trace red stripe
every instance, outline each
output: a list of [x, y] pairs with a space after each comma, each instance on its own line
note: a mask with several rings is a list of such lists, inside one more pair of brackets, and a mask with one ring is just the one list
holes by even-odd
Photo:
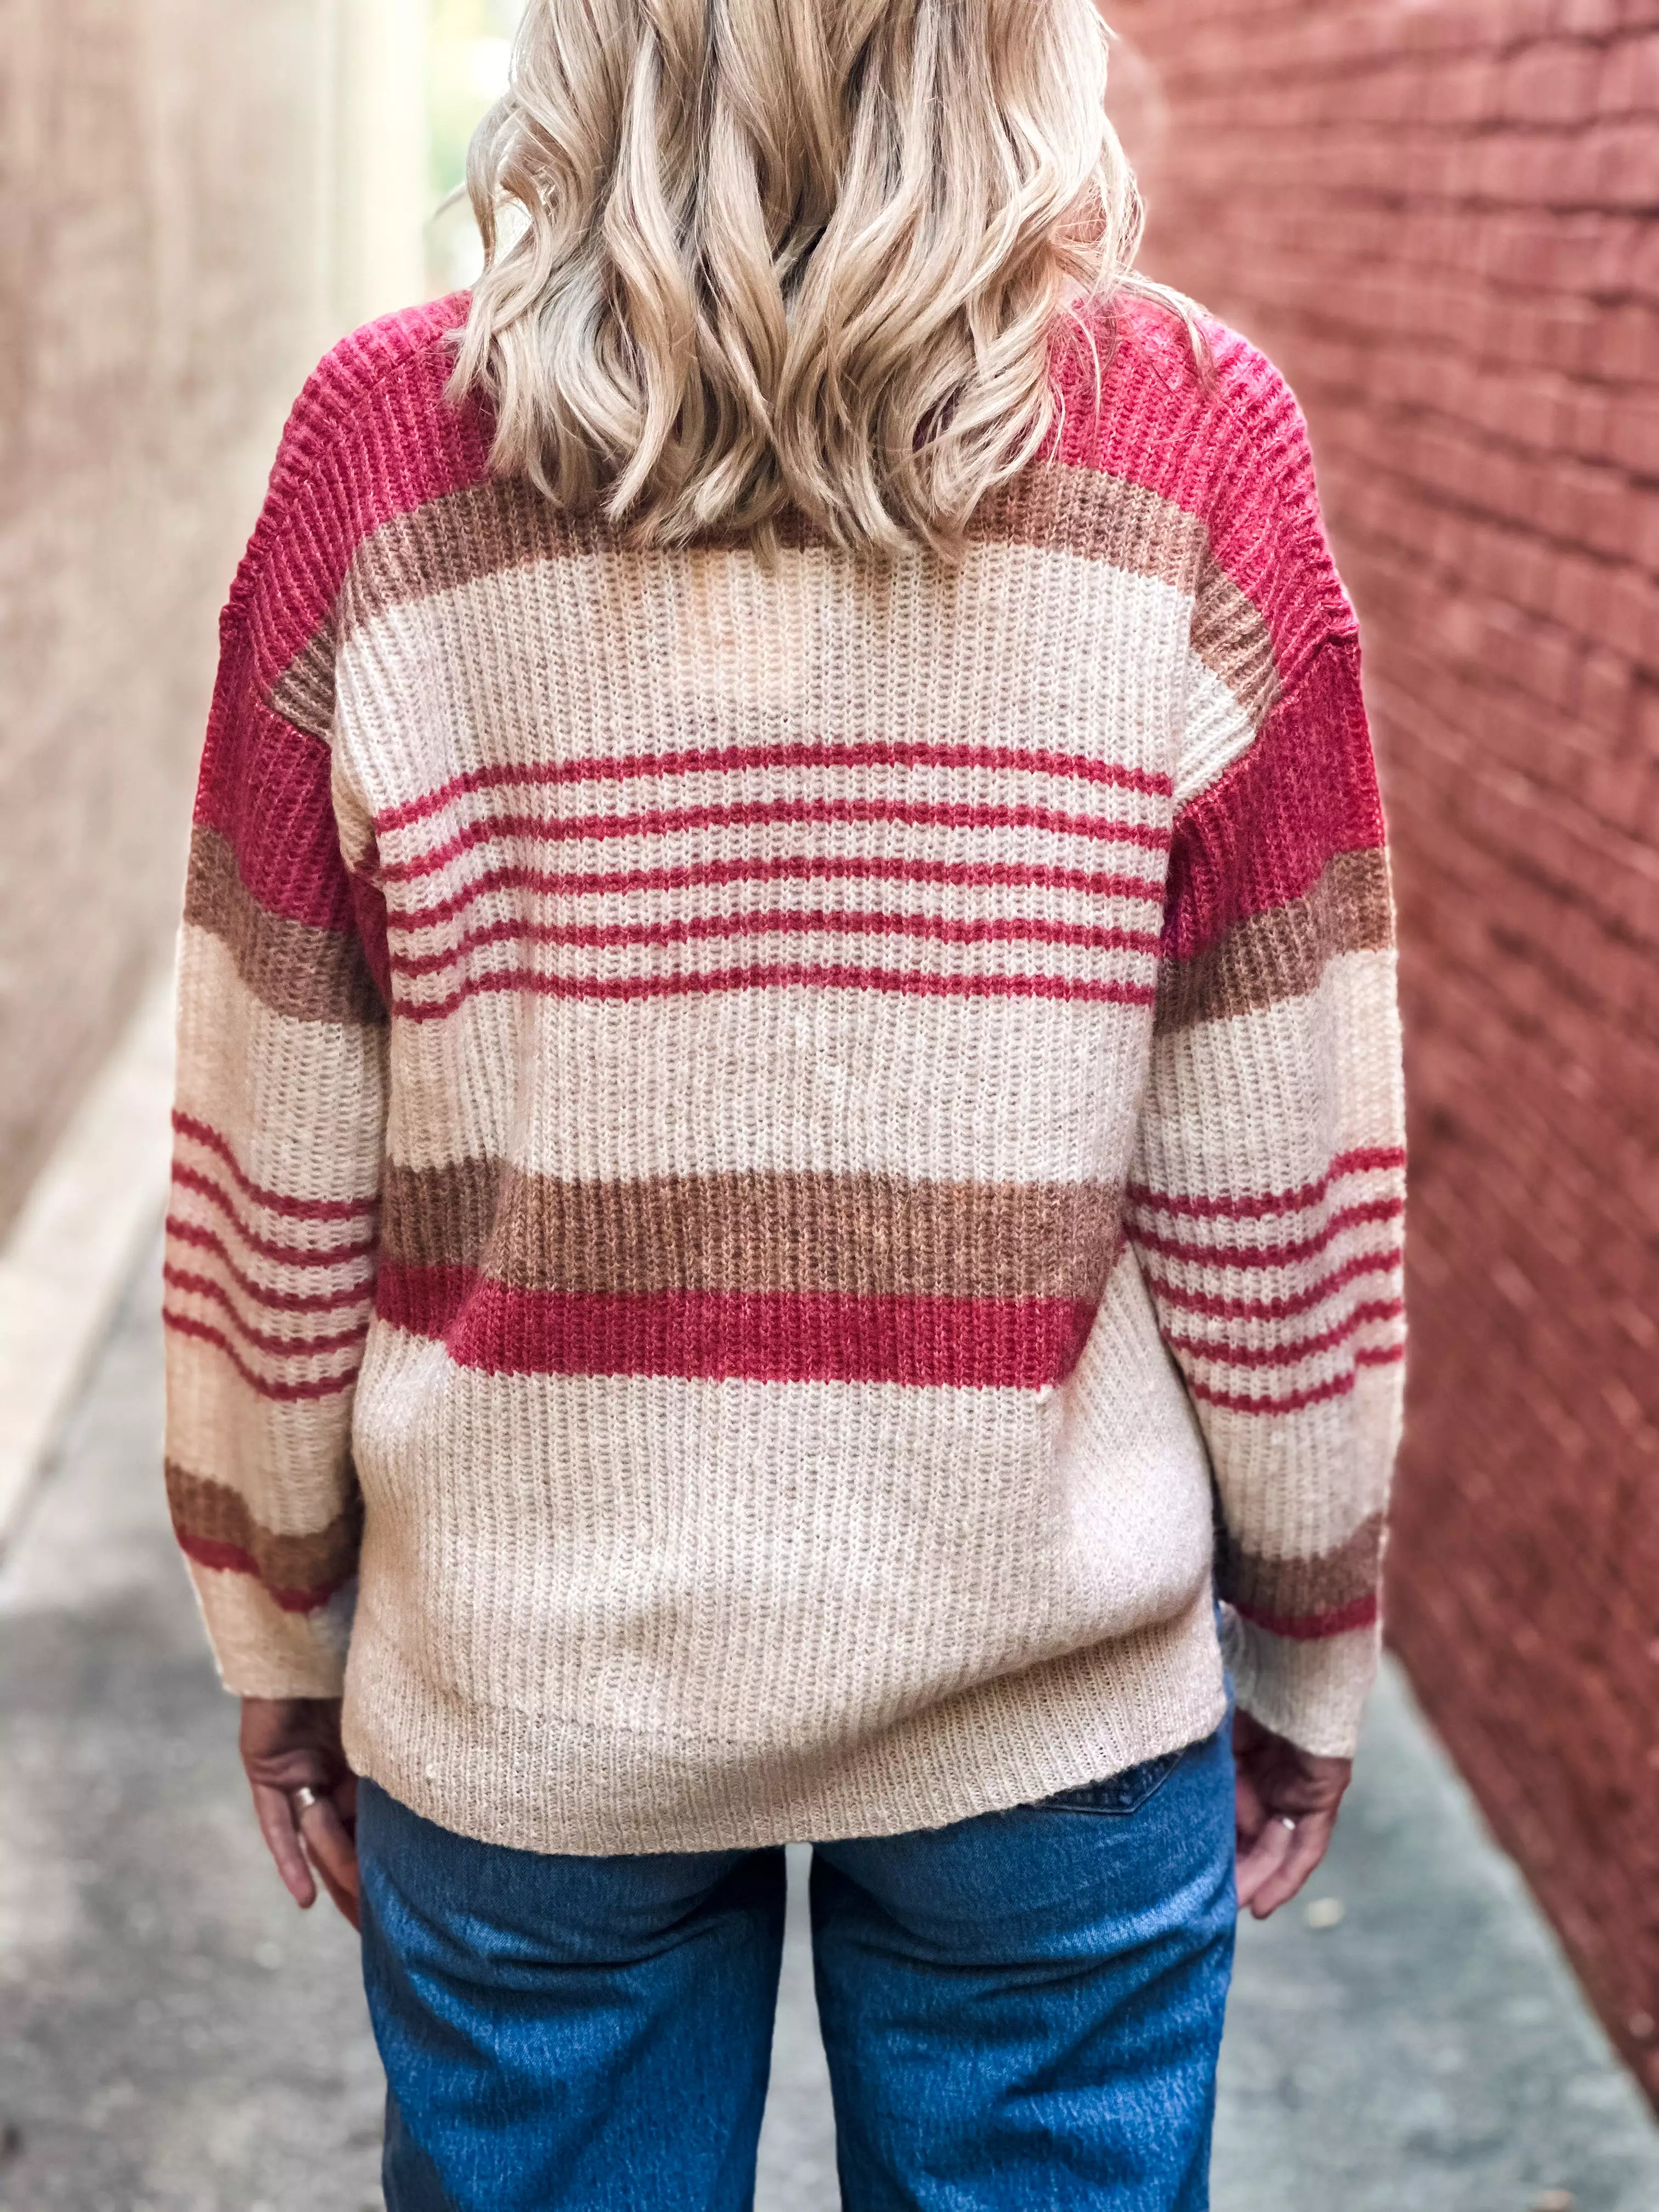
[[877, 766], [993, 769], [1049, 774], [1165, 798], [1173, 794], [1173, 782], [1166, 775], [1129, 768], [1084, 755], [1011, 746], [878, 740], [811, 740], [720, 747], [702, 747], [631, 756], [589, 756], [549, 763], [485, 765], [458, 775], [429, 793], [377, 813], [376, 830], [386, 834], [439, 811], [455, 799], [485, 790], [544, 788], [585, 781], [617, 782], [650, 776], [768, 769]]
[[1115, 872], [1065, 867], [843, 856], [824, 854], [729, 860], [617, 871], [550, 872], [508, 863], [484, 871], [463, 891], [390, 915], [390, 926], [403, 932], [440, 924], [496, 889], [520, 889], [564, 897], [783, 880], [875, 881], [958, 885], [972, 888], [1054, 889], [1162, 905], [1164, 886], [1152, 879]]
[[1277, 629], [1307, 627], [1310, 614], [1327, 623], [1335, 582], [1322, 541], [1292, 564], [1285, 558], [1287, 481], [1305, 496], [1311, 480], [1305, 434], [1293, 402], [1276, 372], [1240, 337], [1208, 320], [1224, 414], [1247, 422], [1280, 465], [1264, 471], [1225, 465], [1226, 496], [1217, 498], [1211, 468], [1194, 466], [1194, 455], [1212, 437], [1218, 404], [1193, 371], [1185, 337], [1170, 329], [1164, 309], [1113, 299], [1109, 307], [1085, 308], [1060, 330], [1054, 368], [1062, 398], [1044, 454], [1147, 489], [1204, 520], [1212, 557]]
[[310, 1357], [362, 1344], [368, 1334], [368, 1321], [344, 1331], [302, 1339], [289, 1339], [257, 1329], [245, 1319], [223, 1286], [214, 1279], [164, 1265], [163, 1282], [175, 1289], [213, 1300], [224, 1310], [240, 1337], [254, 1349], [283, 1357]]
[[1365, 1324], [1399, 1318], [1404, 1312], [1403, 1299], [1364, 1303], [1355, 1307], [1346, 1320], [1322, 1334], [1275, 1346], [1232, 1346], [1224, 1341], [1170, 1335], [1167, 1340], [1171, 1348], [1209, 1362], [1242, 1368], [1290, 1365], [1344, 1343]]
[[1161, 1237], [1133, 1223], [1127, 1231], [1133, 1244], [1168, 1259], [1212, 1267], [1250, 1268], [1279, 1266], [1317, 1254], [1346, 1230], [1355, 1226], [1398, 1218], [1403, 1214], [1403, 1200], [1396, 1196], [1340, 1209], [1332, 1213], [1320, 1231], [1311, 1237], [1260, 1247], [1188, 1244]]
[[1307, 896], [1335, 854], [1384, 848], [1384, 826], [1352, 641], [1332, 640], [1317, 653], [1292, 691], [1273, 709], [1251, 748], [1181, 812], [1171, 855], [1168, 953], [1185, 960], [1216, 945], [1236, 925]]
[[1380, 1616], [1377, 1594], [1370, 1592], [1325, 1613], [1299, 1617], [1280, 1616], [1231, 1600], [1235, 1611], [1252, 1624], [1278, 1637], [1299, 1640], [1318, 1640], [1373, 1626]]
[[323, 1200], [296, 1198], [271, 1190], [253, 1182], [243, 1170], [228, 1141], [210, 1125], [175, 1109], [171, 1118], [176, 1133], [197, 1142], [216, 1154], [230, 1170], [234, 1181], [244, 1194], [268, 1210], [298, 1219], [318, 1220], [353, 1220], [378, 1212], [378, 1195], [358, 1200]]
[[163, 1326], [177, 1334], [200, 1340], [218, 1348], [227, 1358], [246, 1384], [260, 1396], [279, 1401], [320, 1399], [351, 1389], [356, 1382], [358, 1363], [354, 1362], [351, 1370], [343, 1375], [289, 1382], [276, 1382], [261, 1376], [247, 1365], [229, 1340], [218, 1328], [169, 1308], [163, 1308]]
[[174, 1184], [204, 1196], [222, 1212], [250, 1249], [280, 1264], [300, 1267], [326, 1267], [370, 1256], [378, 1249], [374, 1240], [315, 1249], [278, 1244], [254, 1234], [241, 1219], [228, 1194], [208, 1177], [175, 1160], [172, 1178]]
[[1057, 1380], [1073, 1367], [1093, 1319], [1092, 1305], [1067, 1300], [880, 1297], [830, 1293], [672, 1292], [629, 1295], [514, 1290], [464, 1269], [388, 1267], [381, 1273], [376, 1306], [384, 1319], [412, 1333], [441, 1340], [457, 1364], [491, 1373], [667, 1375], [708, 1379], [889, 1382], [920, 1386], [1037, 1388]]
[[1401, 1266], [1404, 1254], [1397, 1244], [1381, 1253], [1361, 1254], [1303, 1291], [1268, 1299], [1231, 1298], [1187, 1289], [1147, 1272], [1144, 1275], [1149, 1290], [1161, 1304], [1218, 1318], [1273, 1321], [1303, 1313], [1328, 1299], [1348, 1283], [1366, 1274], [1390, 1273]]
[[1405, 1168], [1407, 1153], [1400, 1147], [1374, 1147], [1351, 1151], [1334, 1157], [1325, 1176], [1295, 1190], [1237, 1198], [1178, 1195], [1131, 1183], [1125, 1193], [1129, 1202], [1157, 1212], [1194, 1218], [1253, 1218], [1306, 1208], [1325, 1198], [1333, 1182], [1353, 1174]]
[[164, 1226], [169, 1242], [193, 1246], [215, 1254], [240, 1289], [255, 1302], [272, 1310], [295, 1313], [319, 1313], [360, 1303], [373, 1294], [373, 1276], [365, 1276], [356, 1283], [334, 1291], [302, 1294], [275, 1291], [259, 1284], [240, 1269], [224, 1243], [213, 1231], [174, 1215], [169, 1215]]
[[270, 495], [232, 593], [232, 611], [258, 617], [258, 665], [264, 681], [274, 681], [330, 613], [355, 550], [382, 524], [486, 477], [489, 435], [484, 411], [476, 406], [452, 407], [441, 397], [453, 357], [440, 335], [465, 319], [465, 301], [459, 296], [379, 321], [342, 341], [323, 362], [297, 402], [272, 472]]
[[297, 731], [259, 700], [248, 696], [245, 646], [232, 643], [222, 662], [192, 817], [195, 826], [214, 830], [229, 844], [241, 884], [255, 902], [269, 914], [349, 938], [355, 927], [331, 794], [331, 755], [325, 742]]
[[1074, 1002], [1152, 1005], [1156, 996], [1152, 987], [1108, 981], [1093, 982], [1047, 975], [945, 975], [838, 965], [773, 963], [662, 975], [607, 978], [561, 977], [520, 969], [489, 972], [469, 979], [441, 1000], [428, 1001], [402, 997], [394, 1000], [393, 1012], [412, 1022], [443, 1018], [476, 994], [510, 991], [559, 999], [629, 1000], [745, 989], [801, 986], [892, 992], [915, 995], [1054, 999]]
[[[189, 1558], [203, 1566], [220, 1571], [240, 1573], [260, 1581], [259, 1566], [251, 1553], [233, 1544], [178, 1531], [179, 1547]], [[352, 1577], [345, 1575], [313, 1589], [302, 1590], [278, 1589], [262, 1582], [261, 1586], [274, 1603], [288, 1613], [304, 1613], [318, 1609]]]
[[[1352, 1369], [1329, 1381], [1279, 1396], [1261, 1397], [1222, 1392], [1188, 1376], [1188, 1387], [1194, 1398], [1220, 1409], [1254, 1414], [1280, 1414], [1349, 1395], [1354, 1387], [1355, 1375]], [[1353, 1356], [1356, 1366], [1394, 1364], [1404, 1360], [1403, 1345], [1389, 1347], [1358, 1349]]]
[[846, 909], [805, 911], [784, 908], [728, 915], [698, 915], [660, 922], [573, 925], [504, 920], [470, 932], [449, 951], [398, 957], [398, 972], [406, 976], [433, 973], [455, 963], [471, 951], [495, 943], [536, 943], [592, 948], [627, 945], [656, 945], [766, 934], [862, 933], [913, 936], [928, 941], [967, 945], [998, 942], [1027, 942], [1156, 954], [1159, 941], [1157, 933], [1055, 922], [1025, 917], [1000, 917], [957, 921], [924, 913]]
[[1352, 1394], [1355, 1378], [1352, 1370], [1327, 1382], [1277, 1397], [1264, 1397], [1222, 1392], [1188, 1376], [1188, 1387], [1193, 1398], [1219, 1409], [1252, 1414], [1273, 1415], [1296, 1411]]
[[1098, 842], [1123, 842], [1161, 852], [1170, 843], [1168, 829], [1036, 805], [943, 804], [880, 800], [779, 799], [741, 804], [558, 817], [518, 814], [487, 815], [462, 826], [446, 842], [410, 860], [381, 865], [381, 880], [396, 883], [433, 872], [468, 850], [504, 836], [524, 836], [551, 842], [666, 836], [687, 830], [736, 828], [776, 824], [877, 823], [890, 827], [936, 827], [957, 830], [1032, 829]]

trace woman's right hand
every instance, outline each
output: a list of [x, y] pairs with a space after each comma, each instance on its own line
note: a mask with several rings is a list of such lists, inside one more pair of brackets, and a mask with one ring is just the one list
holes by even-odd
[[[355, 1837], [356, 1778], [348, 1764], [342, 1747], [339, 1699], [243, 1698], [239, 1743], [261, 1831], [285, 1885], [302, 1910], [311, 1907], [318, 1893], [313, 1868], [334, 1903], [355, 1929], [359, 1926], [359, 1881]], [[318, 1801], [297, 1814], [291, 1794], [304, 1786], [317, 1793]]]

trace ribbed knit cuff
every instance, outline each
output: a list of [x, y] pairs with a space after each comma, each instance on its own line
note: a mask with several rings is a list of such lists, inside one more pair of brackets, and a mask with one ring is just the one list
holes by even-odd
[[1263, 1725], [1306, 1751], [1320, 1755], [1352, 1758], [1357, 1747], [1365, 1702], [1377, 1669], [1381, 1637], [1376, 1626], [1318, 1638], [1302, 1639], [1276, 1636], [1226, 1607], [1223, 1618], [1223, 1650], [1233, 1678], [1237, 1705]]
[[204, 1567], [191, 1560], [190, 1569], [221, 1680], [233, 1694], [249, 1697], [338, 1698], [343, 1692], [346, 1654], [356, 1596], [356, 1581], [334, 1594], [325, 1605], [302, 1612], [284, 1610], [251, 1575]]

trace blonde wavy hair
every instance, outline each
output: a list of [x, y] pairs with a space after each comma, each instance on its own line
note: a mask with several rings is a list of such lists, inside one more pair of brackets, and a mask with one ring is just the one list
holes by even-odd
[[466, 185], [486, 251], [451, 382], [454, 396], [479, 392], [494, 409], [492, 463], [575, 513], [599, 509], [637, 542], [677, 544], [711, 532], [771, 535], [789, 507], [840, 545], [893, 550], [920, 542], [953, 554], [978, 501], [1036, 454], [1055, 419], [1052, 347], [1083, 298], [1150, 287], [1130, 275], [1142, 219], [1133, 180], [1103, 107], [1109, 37], [1091, 0], [528, 0], [514, 47], [509, 88], [474, 135]]

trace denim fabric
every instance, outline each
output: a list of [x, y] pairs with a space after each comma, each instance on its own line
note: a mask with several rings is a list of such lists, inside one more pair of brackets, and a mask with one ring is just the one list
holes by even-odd
[[[810, 1893], [818, 2000], [835, 2098], [842, 2195], [849, 2212], [1024, 2212], [1088, 2204], [1121, 2212], [1204, 2212], [1216, 2064], [1231, 1955], [1234, 1911], [1232, 1760], [1223, 1734], [1056, 1798], [930, 1831], [817, 1847]], [[452, 1835], [365, 1784], [359, 1809], [366, 1987], [389, 2082], [385, 2182], [388, 2212], [541, 2212], [553, 2207], [624, 2212], [739, 2212], [751, 2203], [782, 1936], [785, 1881], [781, 1850], [599, 1858], [532, 1855]]]

